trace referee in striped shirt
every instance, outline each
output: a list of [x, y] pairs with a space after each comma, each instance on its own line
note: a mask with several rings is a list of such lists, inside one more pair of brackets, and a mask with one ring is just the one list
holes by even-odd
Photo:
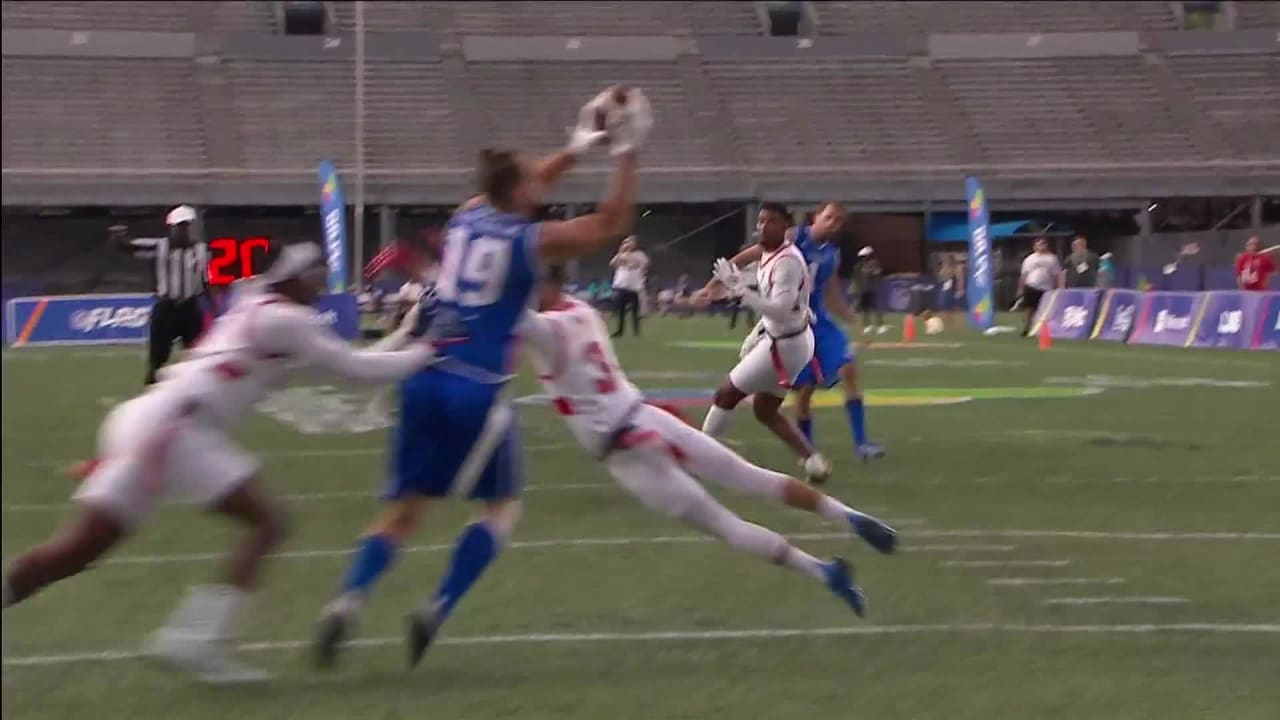
[[166, 217], [168, 237], [128, 239], [118, 226], [112, 236], [119, 248], [137, 258], [154, 260], [156, 302], [151, 313], [146, 384], [155, 383], [157, 371], [168, 362], [175, 342], [181, 339], [184, 349], [191, 348], [205, 327], [205, 309], [209, 306], [208, 265], [209, 253], [207, 245], [193, 239], [192, 224], [196, 217], [195, 209], [184, 204], [171, 210]]

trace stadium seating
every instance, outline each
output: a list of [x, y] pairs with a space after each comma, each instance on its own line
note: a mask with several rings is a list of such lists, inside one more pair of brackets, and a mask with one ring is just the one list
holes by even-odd
[[1115, 0], [1084, 2], [1072, 0], [1054, 0], [1050, 2], [954, 2], [950, 1], [914, 2], [857, 0], [850, 2], [813, 2], [819, 24], [819, 32], [824, 35], [836, 35], [854, 32], [940, 33], [953, 32], [1053, 32], [1175, 29], [1177, 22], [1168, 2], [1134, 2]]
[[71, 30], [126, 30], [168, 32], [191, 30], [187, 2], [134, 2], [110, 0], [5, 0], [0, 6], [0, 15], [5, 29], [22, 29], [29, 28]]
[[[773, 167], [811, 164], [846, 167], [855, 171], [859, 165], [893, 163], [920, 164], [953, 162], [953, 157], [937, 124], [945, 119], [932, 117], [905, 61], [813, 61], [715, 62], [705, 64], [714, 86], [726, 104], [747, 161], [766, 174]], [[808, 112], [814, 107], [823, 107], [823, 112]]]
[[265, 170], [295, 170], [314, 167], [322, 158], [348, 164], [354, 160], [354, 103], [335, 98], [354, 98], [354, 76], [350, 62], [271, 62], [230, 61], [225, 64], [233, 111], [234, 131], [240, 139], [241, 166], [248, 169]]
[[1170, 63], [1184, 83], [1191, 99], [1202, 113], [1220, 128], [1238, 157], [1280, 157], [1280, 56], [1243, 56], [1200, 56], [1171, 58]]
[[5, 168], [65, 168], [192, 169], [205, 167], [204, 123], [191, 96], [194, 79], [193, 65], [187, 60], [97, 58], [3, 58], [3, 151]]
[[1084, 162], [1106, 163], [1118, 158], [1155, 161], [1193, 159], [1191, 143], [1172, 118], [1137, 58], [1075, 58], [1055, 59], [944, 62], [937, 65], [974, 130], [985, 157], [996, 164], [1028, 164]]
[[1236, 24], [1238, 28], [1246, 29], [1261, 28], [1280, 28], [1280, 3], [1268, 0], [1247, 0], [1236, 3], [1237, 19]]

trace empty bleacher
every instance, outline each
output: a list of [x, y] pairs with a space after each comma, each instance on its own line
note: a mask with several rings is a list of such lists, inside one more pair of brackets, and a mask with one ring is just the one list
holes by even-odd
[[190, 60], [91, 58], [5, 58], [3, 62], [3, 154], [6, 168], [111, 168], [188, 170], [205, 167], [204, 124], [192, 99], [194, 76]]
[[742, 157], [765, 173], [769, 167], [811, 164], [847, 168], [856, 172], [858, 165], [951, 163], [954, 159], [937, 124], [947, 119], [933, 117], [905, 61], [776, 61], [756, 62], [712, 62], [705, 65], [715, 89], [726, 104], [740, 140]]
[[438, 64], [374, 62], [367, 65], [365, 97], [366, 163], [371, 170], [469, 166], [470, 159], [464, 157], [464, 150], [457, 131], [459, 124], [449, 100], [441, 68]]
[[1170, 58], [1170, 63], [1198, 111], [1219, 127], [1238, 157], [1255, 157], [1280, 158], [1280, 55], [1248, 56], [1199, 56]]
[[985, 156], [994, 163], [1022, 164], [1087, 162], [1108, 163], [1121, 158], [1134, 161], [1194, 160], [1192, 146], [1156, 93], [1137, 58], [1079, 58], [1063, 59], [942, 62], [937, 66], [969, 119]]
[[1280, 28], [1280, 3], [1273, 0], [1242, 0], [1236, 3], [1236, 27], [1244, 29], [1267, 28]]
[[962, 2], [946, 1], [857, 0], [849, 2], [813, 2], [819, 21], [819, 32], [824, 35], [836, 35], [857, 32], [940, 33], [983, 32], [1058, 32], [1175, 29], [1177, 22], [1168, 2], [1133, 2], [1122, 0], [1079, 1], [1073, 0], [1047, 0], [1035, 2]]
[[136, 2], [113, 0], [4, 0], [0, 5], [0, 18], [5, 29], [49, 29], [82, 31], [99, 30], [125, 30], [170, 32], [191, 30], [187, 2]]
[[231, 99], [233, 131], [239, 142], [241, 167], [258, 170], [286, 170], [313, 169], [320, 160], [329, 159], [348, 166], [354, 159], [354, 72], [350, 62], [271, 62], [231, 61], [224, 64]]

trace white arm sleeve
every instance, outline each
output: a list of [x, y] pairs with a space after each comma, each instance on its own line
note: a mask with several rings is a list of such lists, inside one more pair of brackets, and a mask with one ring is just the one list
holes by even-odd
[[548, 375], [557, 375], [565, 363], [563, 332], [557, 320], [549, 316], [528, 311], [516, 331], [528, 344], [540, 373]]
[[785, 257], [780, 259], [774, 273], [770, 294], [766, 298], [758, 290], [747, 289], [741, 298], [744, 303], [763, 316], [779, 320], [786, 320], [790, 314], [794, 312], [807, 271], [803, 263], [795, 257]]
[[263, 314], [254, 320], [253, 337], [265, 350], [287, 353], [291, 358], [349, 381], [373, 383], [394, 381], [407, 376], [427, 364], [434, 354], [434, 349], [426, 343], [416, 343], [408, 349], [394, 352], [358, 351], [333, 333], [312, 310], [291, 308]]

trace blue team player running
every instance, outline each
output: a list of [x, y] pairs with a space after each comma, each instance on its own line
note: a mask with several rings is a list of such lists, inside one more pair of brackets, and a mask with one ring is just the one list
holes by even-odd
[[[348, 637], [376, 580], [384, 573], [430, 507], [451, 494], [480, 502], [480, 512], [457, 536], [450, 563], [435, 593], [408, 618], [409, 664], [415, 666], [457, 604], [495, 558], [517, 523], [522, 477], [514, 414], [504, 392], [511, 375], [514, 333], [526, 310], [535, 304], [541, 265], [590, 254], [627, 232], [634, 218], [635, 154], [653, 124], [648, 102], [637, 89], [610, 88], [585, 105], [565, 151], [532, 163], [514, 152], [483, 152], [479, 183], [482, 194], [461, 207], [447, 226], [441, 271], [430, 307], [422, 302], [386, 345], [394, 346], [398, 338], [426, 331], [438, 347], [438, 362], [402, 383], [399, 425], [393, 433], [386, 507], [359, 542], [339, 594], [326, 607], [319, 624], [314, 653], [318, 666], [330, 666]], [[610, 186], [595, 213], [567, 221], [534, 222], [531, 218], [551, 185], [587, 149], [606, 142], [617, 160]]]
[[[842, 278], [837, 278], [840, 267], [839, 233], [845, 222], [845, 210], [838, 202], [828, 202], [822, 206], [811, 224], [787, 231], [789, 238], [804, 255], [811, 277], [810, 299], [813, 321], [816, 367], [813, 362], [803, 370], [793, 384], [796, 401], [797, 425], [808, 440], [813, 443], [811, 404], [815, 388], [832, 388], [838, 381], [843, 386], [846, 411], [853, 433], [857, 455], [864, 460], [881, 457], [884, 453], [882, 446], [868, 440], [863, 395], [858, 376], [856, 360], [849, 348], [848, 336], [832, 318], [832, 313], [851, 325], [856, 318], [842, 290]], [[732, 261], [741, 268], [759, 259], [760, 249], [758, 245], [744, 249]]]

